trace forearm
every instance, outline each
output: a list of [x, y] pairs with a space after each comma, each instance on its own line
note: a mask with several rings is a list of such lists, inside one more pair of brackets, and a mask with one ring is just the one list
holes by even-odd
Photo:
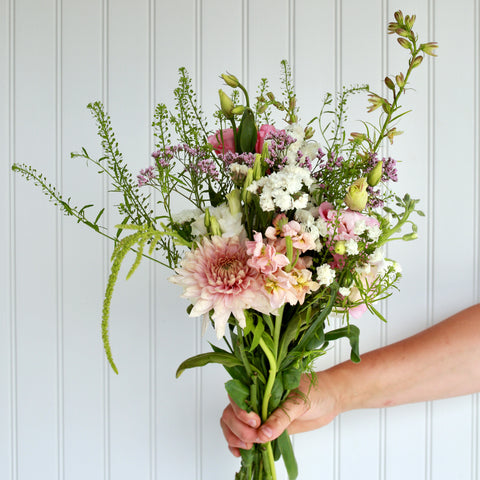
[[364, 354], [359, 364], [345, 362], [326, 371], [324, 380], [335, 390], [340, 411], [345, 411], [354, 409], [383, 407], [462, 395], [480, 391], [480, 304], [467, 309], [428, 329], [414, 336], [380, 349]]

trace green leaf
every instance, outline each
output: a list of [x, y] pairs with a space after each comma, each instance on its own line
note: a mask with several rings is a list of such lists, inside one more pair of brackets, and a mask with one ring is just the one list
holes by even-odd
[[249, 352], [251, 352], [257, 347], [264, 332], [264, 323], [260, 321], [259, 321], [254, 331], [254, 337], [251, 345], [249, 349]]
[[298, 466], [295, 457], [290, 439], [290, 438], [286, 429], [277, 439], [278, 445], [283, 457], [289, 480], [295, 480], [298, 476]]
[[210, 352], [208, 353], [203, 353], [189, 358], [180, 364], [177, 370], [176, 375], [177, 378], [182, 374], [184, 370], [192, 368], [206, 365], [210, 363], [215, 363], [224, 365], [226, 367], [232, 367], [242, 365], [242, 363], [233, 355], [229, 353], [215, 352]]
[[302, 372], [302, 368], [289, 368], [283, 372], [283, 383], [285, 390], [293, 390], [299, 387]]
[[225, 388], [228, 393], [233, 400], [241, 409], [245, 410], [249, 410], [249, 407], [246, 401], [250, 394], [250, 389], [240, 381], [235, 379], [231, 379], [225, 383]]
[[271, 412], [277, 408], [280, 404], [283, 395], [284, 389], [282, 378], [282, 374], [280, 372], [276, 377], [273, 386], [270, 399], [269, 400], [269, 412]]
[[360, 332], [359, 328], [354, 325], [348, 325], [348, 326], [333, 330], [325, 334], [325, 340], [328, 341], [335, 340], [344, 337], [348, 338], [350, 343], [351, 349], [351, 360], [356, 363], [360, 362], [359, 345], [359, 338]]

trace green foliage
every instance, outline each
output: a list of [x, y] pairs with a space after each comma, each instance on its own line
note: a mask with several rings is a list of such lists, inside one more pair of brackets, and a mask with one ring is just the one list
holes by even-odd
[[237, 366], [242, 364], [234, 355], [228, 353], [218, 352], [210, 352], [197, 355], [188, 359], [181, 363], [177, 369], [176, 376], [177, 378], [182, 374], [184, 370], [191, 368], [202, 366], [212, 363], [222, 364], [227, 367], [232, 367]]

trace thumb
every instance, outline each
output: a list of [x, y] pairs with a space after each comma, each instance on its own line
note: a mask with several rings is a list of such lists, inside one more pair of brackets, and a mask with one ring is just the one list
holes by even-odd
[[264, 443], [275, 439], [281, 435], [295, 419], [302, 415], [309, 407], [305, 399], [297, 393], [292, 392], [292, 393], [281, 406], [277, 408], [263, 424], [258, 431], [257, 443]]

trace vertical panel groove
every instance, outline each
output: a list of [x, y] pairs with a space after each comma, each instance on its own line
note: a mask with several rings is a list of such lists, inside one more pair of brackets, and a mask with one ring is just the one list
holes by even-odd
[[[427, 327], [433, 324], [434, 312], [434, 289], [435, 285], [434, 278], [435, 230], [434, 226], [435, 218], [435, 169], [434, 165], [435, 147], [435, 70], [432, 58], [428, 58], [428, 101], [427, 105], [428, 113], [428, 145], [427, 149], [428, 163], [427, 169], [428, 173], [427, 198], [428, 206], [427, 235], [428, 248], [427, 259]], [[432, 437], [433, 407], [432, 402], [426, 402], [425, 407], [425, 480], [432, 480], [432, 455], [433, 441]], [[433, 0], [428, 0], [428, 39], [434, 38], [435, 32], [435, 12]]]
[[[478, 59], [480, 54], [480, 35], [479, 31], [480, 23], [480, 0], [474, 0], [474, 13], [473, 17], [474, 37], [473, 61], [474, 69], [474, 133], [473, 137], [474, 145], [474, 183], [473, 187], [474, 197], [473, 217], [474, 227], [473, 250], [474, 266], [475, 264], [473, 282], [474, 302], [480, 302], [480, 248], [479, 244], [480, 240], [480, 196], [478, 187], [480, 184], [480, 139], [480, 71]], [[472, 396], [472, 480], [480, 480], [479, 460], [480, 438], [479, 440], [480, 418], [480, 396], [478, 393]]]
[[[336, 0], [334, 13], [335, 37], [334, 41], [335, 45], [334, 49], [335, 55], [335, 88], [337, 93], [342, 91], [342, 15], [341, 0]], [[341, 423], [341, 418], [337, 417], [334, 421], [334, 429], [333, 440], [334, 444], [333, 449], [333, 476], [334, 480], [340, 480], [341, 450], [340, 445]], [[335, 348], [335, 363], [338, 364], [341, 358], [341, 348], [340, 344], [336, 343]], [[337, 95], [335, 95], [335, 107], [337, 107]]]
[[[57, 356], [56, 360], [57, 364], [57, 471], [58, 480], [64, 479], [64, 363], [63, 340], [63, 246], [63, 217], [61, 211], [57, 210], [56, 215], [56, 293], [57, 336], [56, 340]], [[55, 124], [56, 147], [55, 158], [55, 168], [56, 184], [62, 192], [62, 163], [61, 159], [62, 155], [62, 0], [56, 0], [55, 10], [56, 36], [55, 41], [56, 45], [55, 60], [55, 87], [56, 101]]]
[[[10, 472], [10, 480], [18, 480], [18, 439], [17, 416], [17, 360], [16, 301], [16, 233], [15, 210], [15, 186], [14, 175], [9, 174], [9, 225], [10, 229], [9, 236], [9, 282], [10, 288], [9, 303], [10, 369], [10, 448], [11, 455]], [[10, 166], [15, 160], [15, 7], [14, 0], [10, 0], [8, 4], [9, 32], [9, 56], [8, 60], [9, 78], [8, 82], [9, 96], [9, 126], [8, 147]]]
[[[110, 432], [110, 366], [105, 360], [103, 350], [102, 352], [101, 365], [103, 365], [103, 445], [104, 467], [104, 480], [110, 480], [111, 474], [111, 455]], [[109, 98], [109, 0], [102, 0], [101, 6], [102, 24], [102, 52], [101, 69], [102, 67], [101, 90], [102, 101], [108, 112]], [[108, 276], [109, 254], [108, 256], [109, 246], [108, 241], [105, 237], [102, 246], [103, 284], [103, 291], [105, 291], [106, 283]], [[109, 207], [108, 196], [109, 184], [107, 176], [104, 175], [102, 184], [103, 194], [103, 202], [105, 210], [106, 226], [108, 230], [109, 227]]]
[[[156, 308], [156, 278], [154, 265], [150, 261], [149, 268], [149, 346], [150, 351], [149, 360], [150, 367], [149, 386], [150, 395], [149, 408], [149, 414], [150, 420], [149, 424], [150, 462], [150, 480], [155, 480], [157, 476], [156, 460], [157, 442], [156, 427], [157, 411], [156, 407], [157, 403], [157, 389], [156, 380], [157, 376], [156, 365], [156, 339], [157, 341], [155, 316]], [[156, 93], [155, 87], [156, 81], [156, 65], [155, 60], [156, 56], [155, 18], [156, 7], [155, 0], [149, 0], [149, 26], [149, 88], [148, 101], [149, 103], [147, 125], [152, 122], [155, 109]], [[153, 127], [148, 130], [148, 147], [151, 151], [153, 137]], [[156, 204], [155, 189], [152, 193], [152, 207]]]
[[249, 85], [249, 65], [250, 61], [249, 56], [250, 53], [249, 48], [249, 0], [242, 0], [242, 80], [248, 91]]
[[288, 13], [287, 11], [288, 18], [288, 60], [291, 68], [293, 84], [296, 85], [296, 60], [295, 37], [295, 0], [288, 0]]
[[[202, 447], [203, 443], [203, 434], [202, 430], [203, 424], [202, 420], [203, 416], [203, 393], [202, 384], [203, 380], [202, 369], [196, 369], [195, 376], [197, 401], [196, 406], [196, 480], [202, 480], [203, 476], [203, 451]], [[202, 51], [203, 47], [202, 43], [203, 39], [202, 24], [203, 0], [195, 0], [195, 67], [195, 79], [197, 97], [201, 105], [202, 103]], [[200, 322], [197, 321], [195, 329], [196, 341], [196, 353], [202, 353], [202, 338], [200, 330]]]

